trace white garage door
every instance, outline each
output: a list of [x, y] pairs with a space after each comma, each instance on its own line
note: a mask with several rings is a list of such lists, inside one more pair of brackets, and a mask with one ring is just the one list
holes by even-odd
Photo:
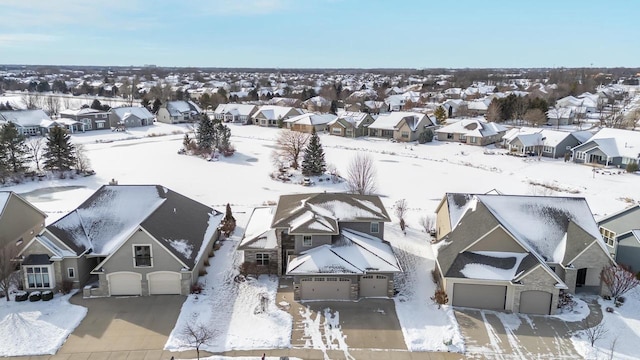
[[170, 294], [174, 294], [181, 295], [181, 277], [180, 273], [170, 272], [157, 272], [148, 274], [149, 292], [150, 295]]
[[141, 295], [141, 282], [142, 276], [141, 274], [126, 272], [115, 272], [117, 273], [108, 274], [107, 277], [109, 285], [110, 296], [131, 295]]
[[488, 285], [468, 284], [456, 283], [454, 285], [453, 298], [452, 304], [456, 306], [497, 310], [504, 310], [506, 301], [506, 286]]
[[328, 277], [312, 277], [301, 279], [301, 300], [350, 300], [350, 288], [351, 282], [348, 278]]
[[387, 288], [388, 290], [388, 280], [387, 276], [381, 275], [365, 275], [360, 277], [360, 297], [387, 297], [388, 295]]

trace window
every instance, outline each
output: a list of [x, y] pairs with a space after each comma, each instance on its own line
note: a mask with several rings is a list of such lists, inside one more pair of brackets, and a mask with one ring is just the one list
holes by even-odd
[[346, 136], [350, 136], [349, 137], [353, 136], [353, 134], [352, 129], [346, 129]]
[[48, 266], [26, 266], [25, 271], [27, 280], [27, 284], [28, 288], [35, 289], [51, 288], [50, 267]]
[[459, 139], [461, 142], [465, 142], [467, 138], [466, 137], [465, 135], [461, 134], [459, 135]]
[[331, 130], [332, 134], [339, 135], [343, 134], [342, 133], [342, 129], [338, 127], [332, 127]]
[[543, 152], [548, 153], [552, 153], [553, 151], [553, 147], [549, 146], [543, 146]]
[[259, 265], [268, 266], [269, 264], [269, 254], [265, 253], [257, 253], [256, 256], [256, 263]]
[[452, 140], [454, 138], [454, 134], [452, 133], [447, 133], [447, 138], [448, 140]]
[[469, 139], [469, 143], [473, 144], [477, 143], [477, 138], [475, 137], [470, 137]]
[[585, 160], [585, 153], [583, 152], [577, 152], [575, 153], [576, 155], [576, 159], [579, 160]]
[[401, 137], [405, 139], [408, 139], [409, 137], [409, 132], [404, 131], [402, 132], [401, 133]]
[[600, 233], [601, 233], [606, 244], [613, 247], [616, 235], [616, 233], [607, 229], [603, 227], [599, 227]]
[[70, 278], [75, 278], [75, 269], [73, 268], [67, 268], [67, 277]]
[[303, 238], [303, 246], [306, 247], [311, 247], [312, 245], [312, 236], [308, 235], [304, 235]]
[[372, 222], [370, 226], [370, 232], [373, 233], [379, 233], [379, 223], [377, 222]]
[[137, 267], [152, 267], [151, 247], [148, 245], [134, 245], [134, 265]]
[[97, 124], [96, 122], [96, 126], [99, 130], [100, 129], [104, 128], [104, 122], [98, 122]]

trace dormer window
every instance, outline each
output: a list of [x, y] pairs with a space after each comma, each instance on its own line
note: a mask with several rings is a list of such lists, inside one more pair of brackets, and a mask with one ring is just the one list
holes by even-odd
[[379, 222], [372, 222], [370, 226], [370, 232], [373, 233], [379, 233]]

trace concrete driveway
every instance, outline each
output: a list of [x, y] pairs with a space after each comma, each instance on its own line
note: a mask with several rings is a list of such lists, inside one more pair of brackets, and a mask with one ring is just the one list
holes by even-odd
[[[523, 359], [527, 358], [548, 359], [571, 359], [580, 358], [573, 345], [570, 338], [573, 332], [582, 329], [584, 322], [565, 322], [553, 317], [504, 313], [493, 311], [456, 308], [455, 314], [465, 340], [467, 350], [465, 354], [466, 358], [489, 359]], [[599, 323], [602, 318], [600, 308], [597, 304], [592, 302], [589, 306], [591, 312], [589, 316], [589, 323], [594, 324]]]
[[141, 297], [135, 297], [83, 299], [79, 294], [71, 298], [71, 303], [86, 307], [88, 312], [85, 318], [70, 336], [57, 354], [69, 354], [90, 352], [113, 351], [162, 350], [167, 339], [176, 322], [182, 305], [185, 300], [185, 296], [168, 295]]
[[[357, 302], [347, 301], [317, 301], [300, 303], [293, 300], [292, 285], [291, 280], [281, 279], [277, 303], [281, 304], [288, 303], [286, 307], [293, 318], [293, 327], [291, 340], [293, 348], [313, 348], [324, 347], [328, 349], [370, 349], [407, 350], [401, 328], [396, 314], [394, 301], [390, 299], [363, 299]], [[337, 316], [340, 321], [335, 321]]]

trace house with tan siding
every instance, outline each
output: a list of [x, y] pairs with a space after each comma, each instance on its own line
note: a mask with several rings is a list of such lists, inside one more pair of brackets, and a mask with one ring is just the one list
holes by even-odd
[[403, 112], [399, 111], [378, 115], [375, 119], [368, 127], [368, 135], [372, 137], [386, 138], [401, 142], [407, 142], [416, 141], [421, 133], [427, 129], [432, 129], [436, 127], [436, 118], [426, 114], [411, 112]]

